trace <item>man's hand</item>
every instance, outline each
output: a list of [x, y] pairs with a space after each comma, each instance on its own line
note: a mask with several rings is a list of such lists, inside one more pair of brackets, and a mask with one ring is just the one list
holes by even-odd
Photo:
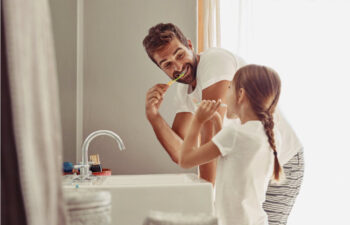
[[169, 87], [167, 84], [156, 84], [156, 85], [149, 89], [146, 96], [146, 109], [145, 109], [148, 120], [151, 120], [157, 116], [159, 112], [158, 111], [161, 104], [163, 100], [164, 93], [166, 92]]

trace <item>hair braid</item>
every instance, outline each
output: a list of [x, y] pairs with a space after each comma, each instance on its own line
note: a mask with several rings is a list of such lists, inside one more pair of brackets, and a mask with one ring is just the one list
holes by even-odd
[[273, 132], [274, 124], [273, 117], [271, 113], [267, 112], [261, 112], [263, 113], [259, 113], [258, 116], [260, 119], [264, 127], [266, 135], [267, 135], [269, 143], [273, 151], [274, 157], [274, 174], [273, 172], [274, 177], [273, 177], [275, 181], [280, 181], [282, 170], [277, 155], [277, 151], [274, 136], [274, 130]]

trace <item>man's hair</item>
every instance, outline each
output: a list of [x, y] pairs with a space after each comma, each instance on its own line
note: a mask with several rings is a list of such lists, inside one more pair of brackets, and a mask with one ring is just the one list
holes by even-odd
[[188, 48], [189, 48], [189, 46], [186, 38], [177, 26], [171, 23], [160, 23], [150, 28], [148, 34], [144, 39], [143, 41], [143, 45], [148, 55], [154, 63], [158, 65], [156, 61], [154, 60], [153, 56], [156, 51], [160, 50], [167, 45], [175, 38], [176, 38], [184, 45]]

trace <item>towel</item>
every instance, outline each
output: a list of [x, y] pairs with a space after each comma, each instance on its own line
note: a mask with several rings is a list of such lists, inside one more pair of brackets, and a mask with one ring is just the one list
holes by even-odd
[[111, 222], [111, 196], [110, 192], [105, 191], [83, 190], [78, 189], [74, 189], [70, 191], [66, 191], [64, 196], [67, 207], [68, 208], [70, 225], [109, 225]]
[[218, 225], [218, 221], [216, 217], [215, 216], [202, 213], [195, 214], [175, 213], [169, 212], [151, 211], [148, 216], [144, 221], [143, 225]]
[[9, 77], [9, 84], [15, 143], [17, 152], [19, 175], [27, 225], [67, 225], [67, 220], [62, 191], [62, 139], [58, 92], [58, 86], [54, 48], [49, 5], [49, 0], [24, 1], [20, 0], [2, 0], [3, 19], [5, 31], [7, 65]]

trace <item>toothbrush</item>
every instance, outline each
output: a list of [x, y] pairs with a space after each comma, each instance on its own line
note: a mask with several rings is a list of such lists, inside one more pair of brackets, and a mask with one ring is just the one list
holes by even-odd
[[180, 74], [177, 78], [168, 82], [167, 85], [170, 86], [174, 83], [179, 79], [185, 75], [185, 71], [184, 73]]

